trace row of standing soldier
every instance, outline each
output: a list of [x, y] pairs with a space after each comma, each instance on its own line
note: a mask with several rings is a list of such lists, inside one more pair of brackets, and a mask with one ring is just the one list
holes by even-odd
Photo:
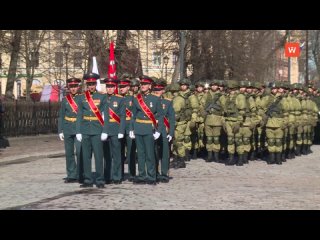
[[[312, 87], [306, 89], [301, 84], [271, 83], [267, 86], [256, 82], [227, 80], [229, 81], [215, 80], [204, 82], [200, 81], [195, 84], [195, 89], [190, 89], [192, 85], [189, 79], [181, 79], [178, 84], [171, 84], [164, 90], [166, 83], [162, 80], [142, 76], [139, 81], [123, 75], [119, 83], [120, 96], [114, 94], [116, 82], [111, 79], [106, 79], [107, 94], [95, 92], [97, 75], [89, 74], [83, 77], [87, 80], [88, 91], [92, 94], [93, 101], [99, 108], [100, 113], [105, 116], [103, 128], [84, 94], [77, 96], [71, 92], [76, 92], [80, 79], [70, 79], [69, 84], [71, 95], [82, 100], [77, 100], [80, 111], [75, 111], [67, 101], [67, 97], [63, 100], [59, 120], [59, 129], [60, 137], [65, 139], [67, 166], [67, 175], [66, 182], [81, 181], [84, 187], [92, 186], [94, 180], [91, 171], [91, 147], [95, 155], [96, 165], [96, 187], [103, 187], [105, 183], [121, 183], [124, 178], [124, 158], [128, 166], [129, 181], [139, 184], [154, 184], [158, 181], [169, 182], [169, 161], [171, 151], [174, 159], [170, 164], [171, 168], [185, 168], [192, 152], [192, 158], [203, 157], [207, 153], [206, 162], [223, 162], [227, 165], [235, 165], [240, 166], [258, 158], [266, 160], [268, 164], [279, 164], [296, 156], [310, 153], [314, 132], [314, 128], [317, 123], [319, 110], [313, 98], [318, 92]], [[76, 143], [78, 159], [84, 158], [84, 174], [82, 174], [81, 164], [76, 164], [73, 152], [73, 143]], [[136, 151], [138, 159], [138, 176], [136, 176]], [[159, 159], [161, 159], [161, 171], [159, 167]], [[154, 94], [150, 94], [153, 85]], [[139, 84], [141, 95], [138, 99], [139, 91]], [[169, 144], [173, 138], [173, 146]], [[67, 132], [72, 129], [72, 133]]]
[[[128, 163], [129, 180], [137, 184], [150, 184], [154, 185], [158, 182], [169, 183], [169, 143], [173, 137], [173, 131], [175, 127], [174, 114], [171, 100], [162, 97], [166, 83], [160, 80], [155, 81], [147, 76], [142, 76], [138, 82], [135, 78], [131, 82], [129, 76], [125, 76], [118, 80], [108, 78], [104, 80], [106, 87], [106, 93], [96, 92], [97, 79], [101, 77], [93, 73], [83, 75], [86, 81], [87, 89], [83, 94], [78, 94], [80, 79], [71, 78], [67, 81], [70, 92], [62, 101], [60, 111], [58, 125], [59, 137], [65, 144], [67, 177], [63, 179], [66, 183], [81, 182], [80, 187], [92, 187], [94, 182], [98, 188], [104, 188], [106, 183], [121, 184], [124, 179], [124, 162]], [[94, 155], [95, 163], [95, 175], [92, 171], [92, 155]], [[138, 162], [138, 174], [136, 177], [136, 160], [135, 155], [136, 151]], [[118, 85], [120, 94], [115, 94], [116, 85]], [[161, 157], [161, 169], [158, 161]], [[76, 148], [76, 156], [73, 152]], [[140, 84], [140, 93], [138, 90]], [[154, 93], [150, 94], [153, 89]]]
[[241, 166], [252, 160], [261, 159], [266, 160], [268, 164], [279, 164], [302, 154], [311, 154], [311, 147], [314, 136], [314, 129], [317, 124], [319, 111], [316, 101], [319, 92], [311, 86], [307, 88], [298, 83], [291, 85], [284, 82], [277, 82], [271, 83], [267, 86], [257, 82], [228, 80], [229, 81], [216, 80], [204, 82], [197, 82], [193, 91], [189, 89], [191, 85], [189, 79], [184, 79], [179, 82], [179, 86], [171, 85], [175, 95], [173, 102], [176, 113], [176, 125], [173, 154], [174, 158], [170, 165], [174, 168], [185, 168], [185, 161], [190, 161], [190, 151], [193, 151], [192, 158], [196, 159], [198, 155], [207, 152], [206, 162], [223, 162], [227, 165], [234, 165]]

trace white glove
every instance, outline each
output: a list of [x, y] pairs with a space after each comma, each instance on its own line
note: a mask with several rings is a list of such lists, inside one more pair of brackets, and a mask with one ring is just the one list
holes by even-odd
[[83, 141], [82, 140], [82, 134], [76, 134], [76, 137], [79, 142]]
[[132, 139], [134, 139], [135, 138], [134, 131], [130, 131], [129, 133], [129, 137]]
[[60, 140], [63, 141], [64, 141], [64, 135], [65, 134], [61, 133], [59, 135]]
[[101, 113], [102, 116], [103, 121], [104, 119], [104, 112], [102, 112], [102, 115]]
[[170, 142], [172, 140], [172, 136], [171, 135], [167, 135], [168, 142]]
[[101, 136], [101, 141], [106, 141], [108, 137], [108, 134], [104, 133], [102, 133]]
[[155, 132], [153, 135], [155, 140], [156, 140], [160, 137], [160, 133], [159, 132]]
[[119, 133], [118, 135], [118, 139], [120, 139], [124, 138], [124, 134]]

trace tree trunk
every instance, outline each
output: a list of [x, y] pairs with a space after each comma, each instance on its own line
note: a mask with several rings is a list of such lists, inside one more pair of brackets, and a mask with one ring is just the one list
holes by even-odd
[[14, 83], [16, 79], [16, 74], [18, 58], [19, 53], [20, 49], [20, 45], [22, 34], [22, 30], [14, 30], [14, 35], [12, 43], [12, 47], [10, 64], [9, 69], [7, 81], [6, 92], [6, 97], [10, 97], [9, 98], [13, 96], [13, 93]]

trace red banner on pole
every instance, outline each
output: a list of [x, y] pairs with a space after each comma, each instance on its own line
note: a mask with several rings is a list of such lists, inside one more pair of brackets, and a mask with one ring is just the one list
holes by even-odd
[[[114, 52], [114, 45], [113, 40], [110, 44], [110, 49], [109, 60], [108, 77], [109, 78], [116, 79], [116, 68]], [[118, 84], [116, 85], [115, 94], [118, 94]]]

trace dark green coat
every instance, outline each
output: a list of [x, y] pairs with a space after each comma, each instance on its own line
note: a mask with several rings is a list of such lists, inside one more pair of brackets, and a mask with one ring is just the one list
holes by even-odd
[[[65, 97], [64, 97], [61, 103], [61, 106], [59, 111], [58, 126], [58, 133], [63, 133], [66, 135], [75, 135], [76, 133], [76, 121], [73, 122], [71, 121], [66, 120], [65, 117], [70, 118], [77, 118], [77, 113], [75, 113]], [[81, 96], [76, 94], [73, 98], [77, 104], [77, 99]]]
[[[77, 100], [78, 100], [78, 112], [77, 116], [76, 133], [78, 133], [90, 135], [94, 135], [101, 134], [102, 132], [103, 127], [98, 120], [86, 120], [82, 118], [85, 116], [92, 117], [96, 117], [96, 116], [91, 109], [86, 99], [85, 94], [81, 94]], [[95, 92], [91, 94], [93, 100], [100, 111], [101, 115], [102, 114], [106, 106], [106, 96], [107, 95], [96, 92]], [[109, 119], [108, 115], [105, 116], [105, 121], [108, 121]]]
[[[108, 116], [109, 118], [108, 119], [109, 121], [105, 121], [104, 124], [103, 132], [108, 134], [110, 136], [114, 136], [120, 134], [118, 133], [124, 134], [125, 132], [126, 119], [125, 110], [126, 106], [125, 103], [125, 99], [120, 95], [106, 95], [106, 99], [107, 103], [105, 108], [104, 111], [104, 116]], [[110, 121], [111, 119], [109, 115], [109, 108], [110, 108], [119, 116], [120, 120], [120, 125], [119, 123]]]
[[144, 112], [140, 106], [139, 101], [138, 103], [137, 97], [134, 97], [133, 102], [133, 107], [132, 111], [133, 115], [130, 126], [130, 131], [133, 130], [134, 134], [141, 135], [146, 135], [153, 134], [155, 130], [160, 131], [163, 127], [163, 112], [161, 104], [161, 99], [158, 97], [152, 94], [147, 94], [142, 96], [145, 103], [149, 108], [155, 116], [156, 120], [158, 120], [158, 129], [155, 129], [151, 123], [140, 123], [136, 121], [136, 119], [145, 120], [150, 120]]
[[[129, 95], [124, 96], [124, 100], [126, 108], [132, 112], [133, 106], [133, 102], [134, 96], [127, 94]], [[129, 134], [130, 128], [130, 124], [131, 118], [126, 117], [126, 123], [125, 130], [126, 134]]]
[[167, 135], [168, 134], [173, 137], [175, 128], [175, 112], [173, 108], [172, 100], [171, 100], [167, 98], [161, 98], [161, 103], [163, 111], [164, 116], [168, 119], [170, 126], [169, 132], [167, 134], [166, 127], [163, 123], [163, 128], [161, 129], [161, 133], [163, 137], [166, 137]]

